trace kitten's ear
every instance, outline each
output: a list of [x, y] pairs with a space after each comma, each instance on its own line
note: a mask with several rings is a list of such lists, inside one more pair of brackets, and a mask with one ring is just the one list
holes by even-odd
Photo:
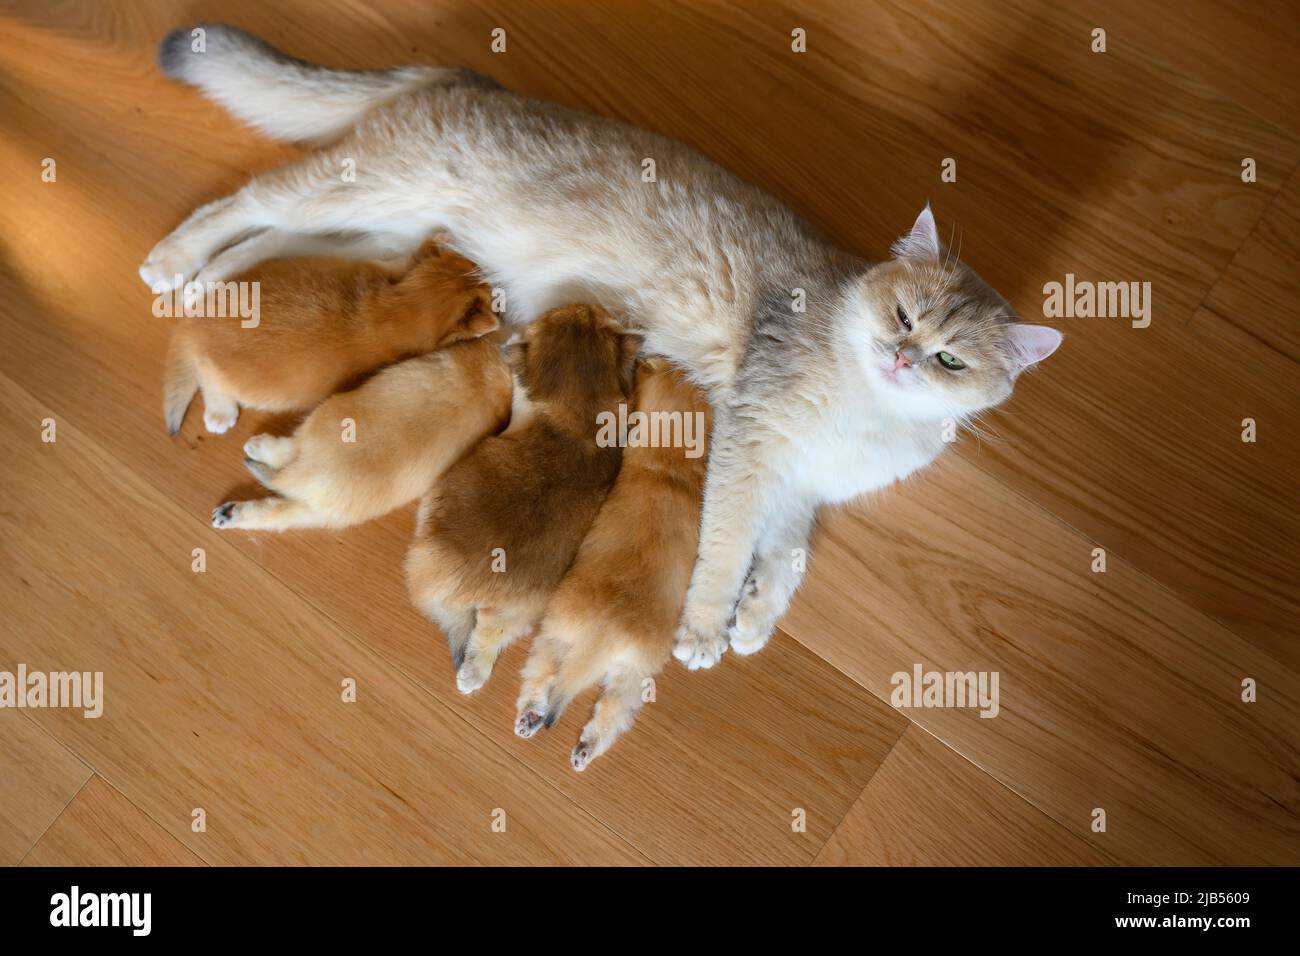
[[1017, 323], [1009, 327], [1009, 338], [1016, 372], [1026, 367], [1042, 361], [1055, 352], [1062, 342], [1063, 334], [1057, 330], [1046, 326]]
[[499, 319], [491, 309], [490, 295], [483, 289], [474, 289], [471, 293], [461, 316], [444, 336], [438, 346], [443, 346], [478, 338], [495, 331], [499, 326]]
[[473, 290], [471, 303], [459, 323], [461, 329], [469, 338], [477, 338], [496, 330], [500, 324], [498, 316], [492, 309], [491, 295], [488, 290], [480, 287]]
[[895, 258], [920, 261], [938, 259], [941, 254], [936, 222], [928, 202], [917, 218], [908, 234], [899, 238], [892, 246], [891, 251]]
[[620, 386], [625, 395], [629, 396], [633, 393], [637, 360], [640, 351], [644, 341], [641, 335], [631, 332], [624, 332], [620, 335], [619, 372], [619, 378]]

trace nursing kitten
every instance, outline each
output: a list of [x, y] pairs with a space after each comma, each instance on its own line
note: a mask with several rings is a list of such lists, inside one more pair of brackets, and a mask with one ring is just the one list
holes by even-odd
[[[688, 456], [680, 443], [649, 447], [628, 442], [616, 482], [549, 605], [528, 659], [517, 707], [516, 733], [529, 738], [543, 726], [550, 727], [573, 698], [597, 682], [604, 688], [571, 756], [572, 768], [581, 771], [631, 725], [641, 705], [645, 682], [658, 673], [670, 657], [676, 628], [697, 550], [706, 458]], [[664, 361], [653, 359], [638, 368], [634, 408], [665, 422], [687, 416], [703, 425], [700, 435], [707, 435], [710, 411], [700, 392]]]
[[473, 263], [429, 240], [398, 270], [370, 261], [314, 256], [272, 260], [235, 275], [230, 282], [259, 283], [260, 312], [256, 326], [243, 327], [239, 317], [188, 316], [179, 320], [172, 334], [164, 390], [164, 412], [169, 434], [176, 434], [196, 390], [203, 392], [206, 430], [222, 434], [235, 424], [241, 405], [274, 412], [309, 408], [370, 369], [496, 329], [489, 290], [477, 277]]
[[[499, 432], [508, 422], [511, 403], [511, 378], [495, 336], [456, 344], [406, 360], [382, 370], [358, 388], [332, 396], [314, 410], [289, 438], [260, 433], [244, 443], [245, 463], [254, 476], [275, 495], [257, 500], [226, 502], [213, 511], [214, 528], [277, 530], [305, 527], [343, 528], [375, 518], [422, 496], [442, 473], [485, 437]], [[342, 440], [345, 421], [355, 431], [350, 441]]]
[[486, 681], [501, 649], [533, 628], [570, 564], [618, 472], [622, 450], [597, 443], [598, 416], [628, 399], [639, 338], [625, 332], [602, 308], [577, 304], [554, 310], [537, 319], [509, 349], [515, 381], [510, 426], [500, 435], [486, 439], [438, 480], [421, 503], [416, 534], [406, 562], [408, 586], [416, 607], [442, 628], [450, 644], [460, 692], [471, 693]]
[[[698, 555], [673, 653], [690, 668], [712, 666], [729, 645], [746, 654], [764, 645], [800, 580], [792, 554], [805, 549], [817, 508], [877, 490], [931, 463], [958, 426], [1009, 397], [1019, 372], [1051, 355], [1062, 338], [1054, 329], [1020, 323], [1006, 302], [966, 266], [942, 251], [928, 206], [885, 263], [872, 264], [838, 248], [775, 199], [681, 144], [624, 124], [520, 96], [461, 72], [417, 67], [362, 73], [329, 70], [287, 57], [240, 30], [208, 24], [205, 53], [191, 52], [189, 28], [172, 32], [160, 45], [159, 64], [168, 75], [194, 85], [263, 132], [290, 138], [343, 139], [297, 162], [257, 177], [239, 192], [199, 209], [151, 251], [139, 273], [154, 289], [198, 272], [221, 277], [221, 250], [252, 229], [270, 227], [306, 233], [348, 228], [417, 237], [441, 226], [504, 294], [511, 317], [520, 320], [563, 301], [602, 301], [645, 335], [647, 350], [678, 363], [706, 392], [715, 414]], [[338, 179], [345, 160], [356, 161], [368, 174], [353, 184]], [[641, 179], [646, 157], [658, 164], [655, 182]]]

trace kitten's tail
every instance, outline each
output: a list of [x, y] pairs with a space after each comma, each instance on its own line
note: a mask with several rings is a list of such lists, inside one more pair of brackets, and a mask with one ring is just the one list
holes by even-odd
[[179, 431], [187, 410], [199, 386], [197, 371], [190, 355], [174, 337], [168, 349], [164, 379], [163, 405], [166, 425], [169, 435], [175, 436]]
[[196, 87], [245, 123], [271, 137], [283, 140], [322, 143], [335, 139], [353, 126], [360, 117], [376, 106], [413, 89], [432, 84], [473, 84], [496, 87], [495, 82], [471, 71], [423, 66], [413, 66], [371, 71], [333, 70], [293, 58], [247, 32], [222, 24], [199, 24], [170, 31], [160, 43], [157, 56], [159, 67], [166, 76]]

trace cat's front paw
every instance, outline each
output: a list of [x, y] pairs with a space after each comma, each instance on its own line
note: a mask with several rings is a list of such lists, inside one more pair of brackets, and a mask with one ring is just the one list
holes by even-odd
[[768, 642], [775, 629], [780, 610], [773, 605], [770, 599], [773, 589], [770, 581], [752, 575], [747, 581], [728, 628], [729, 645], [737, 654], [746, 655], [757, 652]]
[[673, 656], [690, 670], [694, 670], [711, 667], [720, 660], [727, 647], [727, 638], [725, 628], [707, 628], [695, 626], [687, 622], [683, 622], [676, 635], [673, 651]]
[[156, 245], [139, 268], [139, 275], [146, 285], [156, 293], [167, 292], [184, 286], [198, 271], [203, 264], [194, 257], [179, 243], [173, 237], [169, 236]]

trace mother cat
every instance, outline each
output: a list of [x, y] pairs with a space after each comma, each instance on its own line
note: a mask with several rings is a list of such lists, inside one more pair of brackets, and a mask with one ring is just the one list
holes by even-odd
[[523, 97], [467, 71], [420, 67], [364, 72], [325, 69], [288, 57], [247, 33], [217, 24], [171, 32], [159, 48], [164, 73], [198, 88], [242, 120], [274, 137], [328, 144], [299, 162], [255, 178], [236, 194], [202, 207], [152, 250], [139, 273], [157, 292], [189, 280], [218, 281], [281, 249], [285, 234], [363, 230], [412, 247], [436, 228], [451, 230], [454, 248], [479, 263], [488, 281], [504, 291], [508, 315], [521, 321], [568, 302], [593, 300], [621, 313], [644, 333], [646, 348], [687, 368], [716, 409], [699, 550], [673, 654], [692, 669], [714, 665], [728, 646], [748, 654], [765, 644], [797, 587], [816, 509], [886, 486], [933, 461], [959, 422], [1008, 398], [1018, 373], [1057, 349], [1059, 332], [1018, 322], [1005, 301], [962, 263], [944, 257], [928, 206], [885, 263], [871, 264], [835, 247], [780, 203], [680, 143], [620, 123]]

